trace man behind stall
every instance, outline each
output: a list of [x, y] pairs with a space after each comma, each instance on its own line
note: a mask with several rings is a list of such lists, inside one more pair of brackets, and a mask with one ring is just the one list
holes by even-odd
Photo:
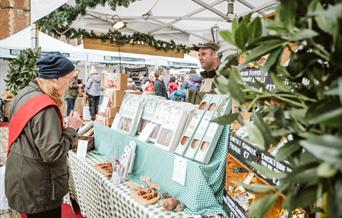
[[220, 65], [220, 58], [217, 54], [217, 52], [219, 48], [219, 46], [215, 43], [209, 42], [211, 43], [201, 43], [193, 47], [194, 50], [198, 51], [199, 59], [201, 66], [201, 67], [205, 70], [200, 73], [202, 78], [203, 78], [200, 89], [201, 90], [197, 91], [189, 90], [189, 94], [188, 101], [194, 104], [199, 104], [201, 100], [206, 93], [213, 93], [215, 88], [213, 82], [216, 76], [216, 72]]

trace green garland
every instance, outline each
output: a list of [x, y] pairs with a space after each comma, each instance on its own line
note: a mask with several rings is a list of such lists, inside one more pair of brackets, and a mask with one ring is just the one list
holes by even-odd
[[127, 43], [136, 44], [145, 44], [154, 47], [158, 50], [169, 51], [173, 50], [182, 51], [187, 53], [192, 49], [182, 44], [177, 44], [172, 40], [168, 42], [160, 40], [156, 40], [153, 36], [146, 34], [136, 32], [131, 35], [122, 34], [121, 32], [109, 30], [106, 34], [102, 33], [99, 35], [92, 31], [88, 31], [84, 29], [79, 29], [69, 28], [68, 24], [72, 23], [76, 19], [78, 15], [85, 15], [87, 8], [93, 8], [99, 5], [105, 6], [106, 2], [114, 12], [117, 6], [123, 6], [127, 7], [130, 3], [136, 0], [78, 0], [74, 7], [66, 4], [62, 6], [58, 9], [47, 16], [37, 21], [37, 25], [43, 29], [48, 31], [58, 36], [64, 35], [68, 38], [78, 38], [82, 36], [85, 38], [95, 39], [99, 39], [120, 45], [129, 44]]

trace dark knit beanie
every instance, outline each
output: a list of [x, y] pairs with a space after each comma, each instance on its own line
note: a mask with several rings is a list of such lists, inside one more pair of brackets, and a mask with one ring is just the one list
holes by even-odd
[[37, 62], [38, 72], [38, 76], [39, 78], [50, 79], [58, 78], [68, 74], [74, 70], [75, 68], [72, 62], [71, 61], [60, 54], [48, 54], [39, 58]]

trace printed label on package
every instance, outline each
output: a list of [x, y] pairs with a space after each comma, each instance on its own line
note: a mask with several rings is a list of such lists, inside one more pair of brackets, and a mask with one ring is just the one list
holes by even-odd
[[229, 153], [231, 154], [240, 161], [246, 165], [249, 166], [249, 163], [247, 162], [258, 162], [260, 158], [260, 152], [258, 149], [242, 140], [238, 137], [234, 135], [230, 135], [229, 148]]
[[224, 195], [224, 200], [226, 204], [228, 207], [228, 217], [233, 218], [247, 218], [247, 217], [245, 213], [243, 208], [235, 201], [225, 192]]

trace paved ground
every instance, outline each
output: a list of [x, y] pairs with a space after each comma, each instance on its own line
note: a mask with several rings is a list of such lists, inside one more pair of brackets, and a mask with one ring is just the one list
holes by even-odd
[[[0, 163], [1, 165], [5, 165], [6, 163], [7, 145], [8, 141], [8, 127], [0, 127]], [[20, 214], [16, 213], [15, 211], [7, 210], [0, 210], [0, 218], [19, 218], [21, 217]]]
[[0, 163], [1, 165], [5, 165], [6, 161], [7, 146], [8, 140], [8, 127], [0, 127]]

